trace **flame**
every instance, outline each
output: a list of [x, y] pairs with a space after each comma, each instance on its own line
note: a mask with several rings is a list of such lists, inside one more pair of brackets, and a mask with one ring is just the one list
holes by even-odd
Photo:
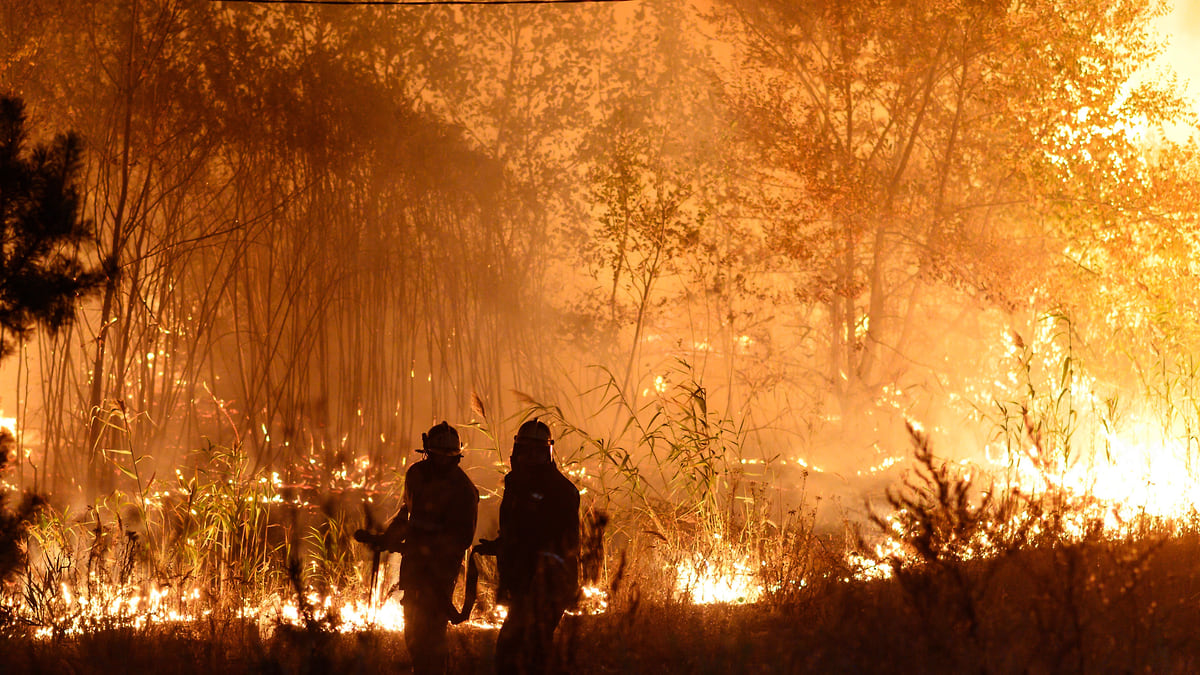
[[[369, 630], [402, 631], [404, 626], [403, 609], [399, 599], [391, 597], [377, 606], [361, 599], [344, 600], [336, 594], [322, 596], [314, 592], [309, 592], [305, 599], [315, 621], [328, 623], [342, 633], [359, 632]], [[297, 602], [273, 598], [269, 604], [256, 610], [249, 610], [262, 621], [275, 622], [296, 626], [304, 626], [305, 620]]]
[[888, 561], [892, 555], [899, 553], [898, 549], [899, 543], [890, 539], [885, 543], [877, 545], [874, 552], [874, 556], [867, 556], [853, 551], [846, 554], [846, 561], [853, 572], [851, 577], [842, 580], [847, 582], [852, 579], [863, 581], [882, 580], [891, 579], [894, 575], [894, 569]]
[[[33, 633], [36, 638], [77, 635], [100, 628], [115, 627], [144, 628], [153, 625], [195, 622], [210, 616], [214, 610], [197, 587], [181, 593], [169, 587], [100, 584], [94, 583], [92, 592], [62, 584], [57, 597], [50, 598], [46, 608], [52, 610], [51, 625], [38, 626]], [[311, 620], [342, 633], [369, 631], [401, 632], [404, 627], [403, 608], [399, 597], [393, 596], [375, 604], [360, 598], [345, 598], [337, 591], [324, 595], [309, 590], [303, 599]], [[262, 631], [270, 632], [277, 625], [305, 626], [305, 612], [296, 599], [273, 594], [256, 605], [246, 604], [235, 611], [236, 618], [256, 621]], [[602, 614], [608, 610], [607, 591], [595, 585], [581, 588], [580, 606], [568, 613], [574, 615]], [[497, 630], [507, 617], [507, 607], [499, 605], [478, 613], [465, 624], [468, 628], [479, 630]], [[0, 599], [8, 608], [27, 616], [32, 614], [19, 598]]]
[[581, 587], [580, 598], [576, 608], [567, 612], [569, 614], [574, 616], [583, 615], [596, 615], [606, 613], [609, 607], [608, 598], [608, 592], [604, 589], [600, 587], [591, 585]]
[[[171, 588], [96, 585], [91, 593], [63, 584], [58, 597], [52, 600], [54, 625], [40, 626], [34, 632], [35, 637], [48, 638], [54, 635], [77, 635], [99, 627], [122, 627], [143, 628], [150, 625], [194, 622], [213, 614], [213, 608], [206, 605], [198, 588], [177, 596]], [[404, 626], [403, 610], [399, 599], [392, 597], [377, 606], [360, 599], [347, 600], [335, 593], [323, 596], [311, 591], [305, 595], [305, 602], [313, 620], [331, 627], [342, 633], [349, 633], [369, 630], [402, 631]], [[273, 595], [258, 605], [244, 605], [235, 612], [236, 618], [256, 620], [263, 629], [269, 630], [276, 625], [304, 626], [304, 613], [296, 600]], [[495, 628], [494, 624], [483, 619], [468, 624], [480, 628]]]
[[[1142, 515], [1168, 519], [1188, 517], [1200, 497], [1200, 486], [1196, 481], [1195, 459], [1184, 441], [1179, 439], [1153, 439], [1148, 426], [1143, 426], [1122, 434], [1106, 433], [1108, 458], [1094, 463], [1080, 463], [1046, 479], [1053, 487], [1072, 494], [1089, 495], [1097, 501], [1111, 506], [1113, 517], [1110, 523], [1113, 527]], [[1036, 479], [1026, 471], [1022, 476], [1022, 483], [1031, 483]]]
[[763, 589], [759, 582], [753, 566], [745, 559], [739, 559], [723, 564], [696, 556], [682, 560], [674, 569], [676, 573], [676, 590], [690, 599], [693, 604], [744, 604], [757, 602], [762, 595]]
[[[62, 583], [59, 596], [48, 603], [54, 610], [54, 624], [39, 626], [34, 633], [35, 637], [46, 638], [56, 634], [75, 635], [94, 628], [119, 626], [141, 628], [151, 624], [164, 624], [196, 621], [211, 614], [211, 609], [200, 609], [201, 593], [196, 589], [177, 595], [172, 588], [159, 588], [153, 584], [141, 589], [133, 585], [111, 586], [96, 584], [94, 592], [77, 591]], [[17, 605], [18, 610], [25, 608]]]

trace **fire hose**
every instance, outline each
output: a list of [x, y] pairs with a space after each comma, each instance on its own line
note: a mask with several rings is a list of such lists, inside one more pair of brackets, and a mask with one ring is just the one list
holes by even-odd
[[[481, 540], [481, 542], [470, 549], [464, 586], [464, 599], [462, 608], [455, 608], [452, 599], [448, 599], [448, 615], [452, 624], [457, 625], [466, 621], [470, 616], [476, 602], [478, 590], [478, 567], [475, 555], [497, 555], [496, 540]], [[370, 546], [373, 552], [371, 572], [371, 592], [370, 601], [373, 607], [376, 600], [375, 593], [383, 548], [381, 544], [382, 534], [359, 530], [354, 535], [355, 540]]]
[[466, 577], [464, 585], [464, 603], [462, 609], [456, 611], [451, 603], [451, 622], [456, 625], [462, 623], [468, 619], [476, 601], [478, 585], [478, 569], [476, 561], [476, 555], [498, 556], [498, 539], [493, 540], [481, 539], [479, 543], [472, 547], [468, 555], [468, 561]]
[[[383, 551], [381, 547], [372, 545], [372, 559], [370, 575], [370, 586], [369, 603], [371, 607], [375, 607], [378, 581], [378, 575]], [[363, 507], [366, 524], [366, 529], [360, 530], [355, 533], [354, 538], [363, 543], [368, 543], [372, 535], [368, 536], [368, 533], [377, 529], [377, 520], [365, 501]]]
[[469, 550], [466, 577], [464, 585], [464, 601], [461, 609], [456, 609], [451, 600], [450, 607], [450, 620], [452, 624], [457, 625], [466, 621], [470, 616], [477, 598], [478, 576], [478, 569], [475, 557], [477, 546]]

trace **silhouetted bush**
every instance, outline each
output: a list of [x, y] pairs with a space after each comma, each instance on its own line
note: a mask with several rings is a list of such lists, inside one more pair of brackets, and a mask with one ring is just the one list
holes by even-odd
[[[14, 510], [7, 505], [11, 497], [11, 491], [3, 487], [4, 483], [0, 481], [0, 632], [8, 632], [16, 618], [15, 614], [3, 600], [9, 595], [9, 587], [27, 564], [26, 540], [30, 525], [45, 502], [40, 496], [32, 493], [24, 493]], [[0, 480], [7, 471], [15, 450], [15, 439], [9, 430], [0, 428]]]

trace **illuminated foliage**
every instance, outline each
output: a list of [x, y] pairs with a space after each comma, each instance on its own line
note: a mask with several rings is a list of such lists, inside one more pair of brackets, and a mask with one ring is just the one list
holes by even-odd
[[1062, 267], [1060, 253], [1093, 249], [1091, 233], [1104, 230], [1129, 236], [1143, 228], [1135, 221], [1097, 218], [1098, 214], [1128, 213], [1131, 205], [1148, 199], [1164, 165], [1148, 164], [1147, 130], [1178, 117], [1182, 106], [1168, 88], [1131, 79], [1156, 51], [1146, 24], [1159, 8], [1139, 2], [841, 2], [731, 1], [727, 32], [738, 47], [742, 67], [728, 83], [740, 123], [760, 165], [748, 191], [777, 251], [793, 261], [799, 277], [794, 288], [802, 308], [818, 306], [824, 327], [825, 382], [845, 397], [841, 412], [863, 407], [862, 396], [895, 379], [913, 353], [938, 337], [921, 333], [921, 322], [943, 303], [981, 304], [1011, 311], [1035, 296], [1053, 302], [1068, 290], [1045, 281]]

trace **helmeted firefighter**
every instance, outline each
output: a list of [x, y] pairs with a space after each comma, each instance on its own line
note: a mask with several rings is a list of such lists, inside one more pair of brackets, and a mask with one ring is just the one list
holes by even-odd
[[579, 591], [580, 522], [579, 517], [580, 493], [573, 483], [559, 471], [552, 458], [553, 442], [549, 427], [535, 418], [522, 424], [515, 438], [511, 458], [511, 470], [505, 477], [499, 519], [499, 538], [492, 547], [498, 555], [499, 583], [497, 602], [507, 606], [508, 614], [497, 639], [496, 656], [498, 673], [542, 674], [549, 669], [555, 631], [565, 611], [576, 602]]
[[447, 628], [453, 614], [452, 597], [464, 556], [474, 537], [479, 497], [477, 488], [459, 465], [462, 453], [457, 430], [444, 421], [422, 435], [424, 458], [411, 466], [405, 474], [404, 494], [401, 509], [382, 534], [374, 534], [360, 529], [354, 537], [376, 549], [402, 553], [398, 586], [403, 591], [404, 629], [406, 643], [412, 659], [414, 673], [444, 673], [448, 668]]

